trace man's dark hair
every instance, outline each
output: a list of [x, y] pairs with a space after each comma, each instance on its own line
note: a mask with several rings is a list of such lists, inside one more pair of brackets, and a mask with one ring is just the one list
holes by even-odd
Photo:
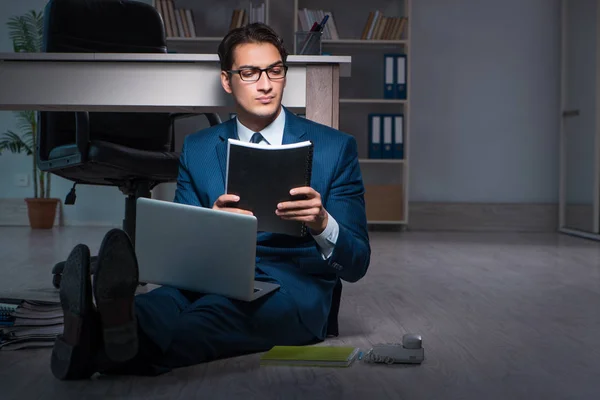
[[271, 27], [263, 23], [252, 23], [245, 26], [233, 29], [227, 34], [221, 42], [218, 49], [218, 53], [221, 65], [221, 70], [226, 71], [231, 70], [233, 63], [233, 54], [234, 50], [238, 45], [250, 43], [271, 43], [277, 48], [281, 56], [282, 60], [285, 64], [288, 54], [284, 46], [283, 41]]

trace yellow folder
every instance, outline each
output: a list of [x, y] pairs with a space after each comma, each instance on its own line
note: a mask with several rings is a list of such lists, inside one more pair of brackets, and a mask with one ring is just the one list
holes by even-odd
[[346, 367], [350, 366], [357, 356], [360, 349], [356, 347], [340, 346], [275, 346], [261, 357], [260, 364], [265, 365], [311, 366], [316, 367]]

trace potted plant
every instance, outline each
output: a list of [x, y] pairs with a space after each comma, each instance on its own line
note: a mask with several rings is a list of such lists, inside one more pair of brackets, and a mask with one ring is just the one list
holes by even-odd
[[[53, 226], [59, 199], [50, 197], [51, 183], [51, 174], [38, 169], [36, 154], [37, 148], [37, 135], [38, 113], [32, 110], [16, 111], [18, 133], [8, 130], [0, 136], [0, 155], [4, 149], [16, 153], [25, 153], [32, 157], [33, 197], [24, 199], [27, 204], [30, 227], [37, 229], [49, 229]], [[10, 38], [13, 42], [14, 52], [41, 52], [43, 39], [43, 13], [32, 10], [21, 16], [11, 17], [8, 22]]]

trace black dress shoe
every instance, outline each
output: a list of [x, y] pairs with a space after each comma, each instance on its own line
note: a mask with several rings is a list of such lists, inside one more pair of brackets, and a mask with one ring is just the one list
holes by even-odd
[[[62, 276], [66, 261], [63, 261], [56, 263], [52, 269], [53, 278], [52, 283], [55, 288], [60, 288], [60, 284]], [[95, 272], [96, 266], [97, 256], [93, 256], [89, 259], [91, 260], [90, 265], [90, 273], [93, 275]]]
[[90, 251], [86, 245], [79, 244], [72, 250], [65, 263], [60, 290], [60, 300], [64, 316], [64, 323], [63, 334], [58, 336], [55, 342], [51, 357], [51, 370], [55, 377], [62, 380], [73, 379], [82, 379], [89, 378], [95, 371], [95, 366], [92, 361], [98, 348], [99, 332], [99, 322], [97, 313], [94, 308], [92, 294], [90, 271]]
[[104, 350], [109, 359], [116, 362], [124, 362], [133, 358], [138, 352], [137, 320], [135, 316], [134, 299], [139, 277], [137, 260], [132, 242], [129, 237], [122, 229], [112, 229], [105, 236], [99, 250], [95, 274], [93, 278], [94, 284], [93, 288], [96, 306], [101, 318]]

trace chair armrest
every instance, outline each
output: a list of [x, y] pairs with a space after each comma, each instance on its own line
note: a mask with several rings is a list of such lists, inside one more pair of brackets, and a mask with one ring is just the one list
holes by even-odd
[[[45, 125], [44, 116], [40, 112], [40, 118], [37, 129], [37, 138], [38, 144], [36, 154], [39, 169], [43, 171], [52, 171], [52, 170], [84, 163], [88, 160], [88, 155], [90, 143], [90, 133], [89, 112], [73, 112], [75, 119], [75, 142], [76, 152], [70, 150], [69, 154], [57, 159], [49, 159], [48, 156], [52, 149], [47, 149], [46, 145], [46, 141], [42, 136], [48, 134]], [[72, 142], [68, 145], [73, 146]]]

